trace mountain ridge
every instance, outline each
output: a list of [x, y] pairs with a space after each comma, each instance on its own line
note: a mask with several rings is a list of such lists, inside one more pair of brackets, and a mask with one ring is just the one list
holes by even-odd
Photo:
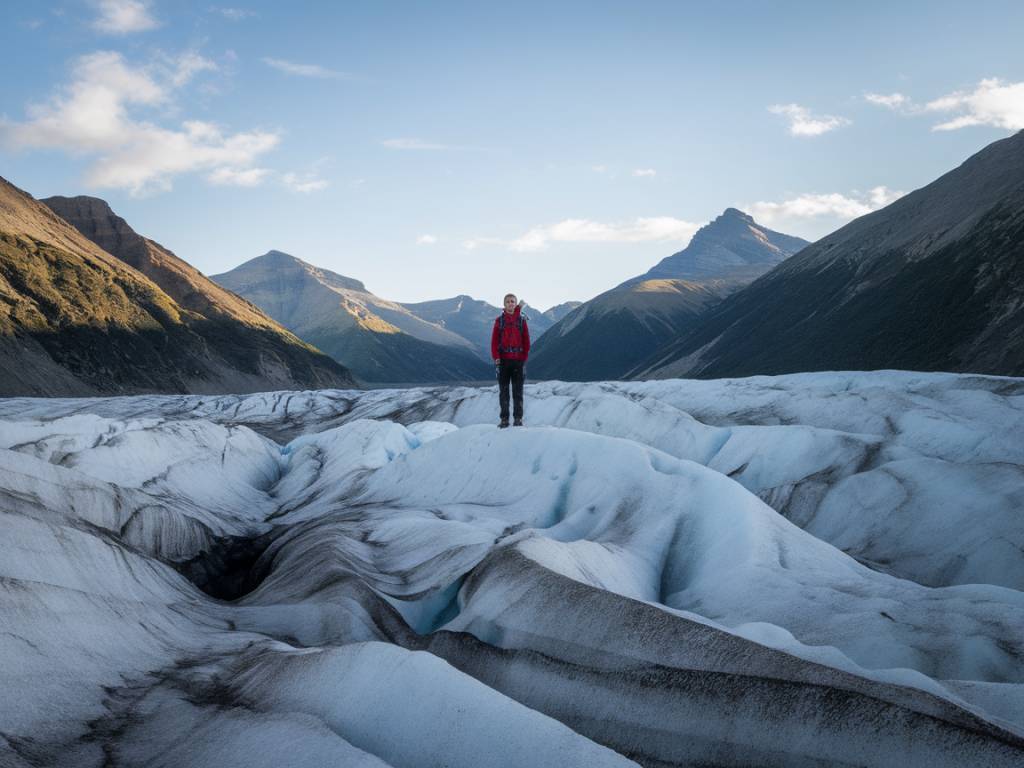
[[[493, 322], [503, 309], [462, 293], [450, 298], [403, 304], [409, 311], [427, 321], [435, 323], [458, 334], [471, 342], [482, 359], [489, 362], [491, 358], [490, 345]], [[539, 312], [524, 302], [523, 313], [528, 322], [532, 344], [536, 342], [556, 322], [545, 312]], [[564, 304], [552, 308], [549, 312], [556, 310]]]
[[667, 341], [695, 326], [702, 315], [729, 294], [790, 256], [792, 251], [807, 244], [804, 240], [760, 227], [750, 216], [734, 208], [729, 208], [696, 232], [687, 247], [663, 259], [646, 272], [628, 280], [571, 310], [544, 335], [531, 355], [531, 372], [534, 377], [584, 381], [623, 378], [629, 371]]
[[935, 180], [879, 210], [859, 218], [813, 244], [712, 309], [697, 328], [659, 348], [628, 373], [633, 377], [697, 376], [703, 378], [787, 373], [804, 370], [885, 369], [938, 370], [1013, 375], [1024, 373], [1024, 344], [1016, 331], [1024, 319], [1024, 131], [988, 145]]
[[256, 356], [240, 354], [230, 327], [179, 304], [149, 276], [100, 247], [43, 203], [7, 181], [0, 178], [0, 355], [4, 360], [0, 391], [8, 395], [85, 395], [114, 393], [187, 392], [202, 393], [249, 392], [272, 389], [351, 386], [356, 383], [344, 368], [298, 341], [275, 335], [270, 327], [248, 329], [249, 338], [260, 337]]
[[763, 273], [765, 265], [774, 266], [808, 245], [807, 240], [771, 230], [759, 224], [749, 214], [730, 206], [721, 214], [696, 232], [684, 249], [663, 259], [645, 273], [623, 283], [623, 286], [650, 279], [682, 279], [695, 282], [710, 280], [751, 280]]
[[369, 382], [410, 382], [472, 381], [491, 377], [490, 367], [475, 351], [470, 341], [438, 325], [421, 320], [403, 306], [372, 294], [362, 282], [317, 266], [284, 252], [271, 250], [211, 279], [245, 297], [298, 336], [313, 344], [350, 368], [363, 380]]

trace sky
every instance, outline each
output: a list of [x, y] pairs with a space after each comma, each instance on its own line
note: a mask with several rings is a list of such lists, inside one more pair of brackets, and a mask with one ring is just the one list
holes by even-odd
[[0, 175], [36, 197], [85, 194], [101, 197], [134, 228], [212, 276], [275, 248], [360, 281], [383, 298], [410, 303], [467, 294], [497, 305], [510, 290], [541, 310], [566, 300], [587, 300], [683, 248], [695, 231], [730, 206], [745, 210], [766, 227], [812, 240], [931, 181], [989, 143], [1024, 127], [1024, 2], [601, 2], [233, 2], [223, 5], [162, 0], [69, 0], [5, 5], [0, 35], [7, 63], [0, 85]]

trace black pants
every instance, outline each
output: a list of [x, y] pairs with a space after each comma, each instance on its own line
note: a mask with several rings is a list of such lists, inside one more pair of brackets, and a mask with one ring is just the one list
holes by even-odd
[[525, 375], [523, 361], [502, 359], [498, 373], [499, 391], [500, 419], [507, 422], [509, 418], [509, 385], [511, 381], [514, 413], [515, 420], [523, 420], [523, 388]]

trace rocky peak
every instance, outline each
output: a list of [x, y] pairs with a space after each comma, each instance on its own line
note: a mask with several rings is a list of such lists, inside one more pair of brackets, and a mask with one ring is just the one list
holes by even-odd
[[689, 280], [734, 279], [749, 281], [807, 245], [807, 241], [770, 230], [760, 225], [748, 214], [731, 207], [696, 232], [686, 248], [664, 259], [646, 274], [627, 282], [626, 286], [645, 279], [684, 279]]
[[756, 223], [750, 215], [738, 209], [728, 206], [720, 216], [716, 217], [715, 222], [726, 222], [734, 220], [738, 220], [747, 224], [756, 225]]
[[113, 254], [123, 261], [136, 268], [141, 269], [148, 257], [144, 238], [133, 230], [124, 219], [116, 215], [106, 201], [99, 198], [88, 196], [77, 196], [73, 197], [55, 196], [40, 200], [46, 205], [90, 240], [109, 253]]
[[700, 229], [693, 237], [689, 247], [717, 241], [741, 240], [753, 237], [764, 243], [767, 239], [766, 234], [757, 237], [758, 233], [767, 233], [751, 216], [735, 208], [727, 208], [723, 213]]
[[72, 197], [54, 196], [41, 200], [52, 209], [60, 208], [77, 217], [97, 220], [109, 218], [117, 219], [120, 224], [130, 229], [124, 220], [116, 216], [108, 203], [103, 199], [90, 196], [81, 195]]
[[333, 288], [363, 292], [367, 292], [365, 285], [360, 281], [328, 270], [317, 267], [287, 253], [272, 248], [266, 253], [240, 265], [230, 272], [216, 277], [218, 281], [226, 275], [236, 274], [240, 276], [253, 271], [271, 272], [278, 275], [299, 278], [304, 274], [317, 281]]

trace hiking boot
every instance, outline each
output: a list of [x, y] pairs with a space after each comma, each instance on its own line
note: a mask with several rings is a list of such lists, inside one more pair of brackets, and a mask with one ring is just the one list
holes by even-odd
[[509, 427], [509, 423], [507, 419], [502, 419], [499, 424], [498, 426], [501, 430], [502, 429]]
[[520, 426], [518, 427], [524, 426], [523, 423], [522, 419], [517, 419], [513, 421], [513, 426]]

